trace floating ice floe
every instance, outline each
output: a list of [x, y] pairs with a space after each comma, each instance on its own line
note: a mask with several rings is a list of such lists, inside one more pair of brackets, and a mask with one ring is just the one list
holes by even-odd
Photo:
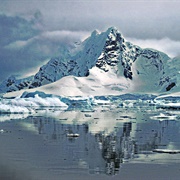
[[77, 133], [70, 133], [65, 136], [69, 137], [74, 138], [77, 137], [81, 136]]
[[0, 131], [1, 134], [5, 132], [4, 131], [2, 128]]
[[177, 119], [177, 115], [174, 115], [169, 113], [163, 114], [165, 113], [160, 113], [160, 114], [156, 116], [152, 116], [149, 118], [156, 120], [162, 121], [167, 120], [176, 120]]
[[180, 153], [180, 150], [176, 150], [166, 149], [154, 149], [153, 152], [161, 153], [165, 153], [174, 154]]

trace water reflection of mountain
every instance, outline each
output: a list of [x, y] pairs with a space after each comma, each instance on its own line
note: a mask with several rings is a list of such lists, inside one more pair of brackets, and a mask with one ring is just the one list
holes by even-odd
[[[79, 167], [88, 169], [91, 174], [100, 173], [111, 175], [117, 174], [120, 170], [121, 164], [134, 158], [138, 158], [138, 154], [147, 153], [152, 153], [152, 150], [159, 147], [166, 146], [173, 141], [179, 142], [178, 138], [179, 130], [179, 126], [178, 122], [174, 121], [144, 121], [144, 123], [137, 123], [127, 122], [123, 123], [118, 127], [116, 127], [114, 131], [107, 135], [103, 132], [105, 131], [93, 133], [89, 132], [89, 125], [87, 124], [77, 125], [79, 124], [66, 124], [52, 119], [41, 117], [33, 117], [33, 123], [37, 130], [39, 134], [43, 135], [46, 142], [50, 145], [56, 145], [60, 147], [60, 153], [63, 153], [64, 159], [66, 159], [68, 163], [73, 164], [78, 164]], [[67, 133], [76, 133], [80, 135], [79, 137], [67, 137]]]
[[135, 150], [135, 142], [131, 139], [130, 135], [132, 123], [131, 122], [127, 123], [124, 123], [123, 127], [123, 131], [121, 130], [104, 137], [100, 134], [98, 135], [101, 136], [102, 141], [99, 141], [100, 138], [97, 139], [97, 141], [102, 143], [102, 156], [106, 163], [105, 173], [109, 175], [113, 175], [118, 173], [120, 168], [120, 164], [124, 162], [126, 160], [133, 158], [133, 157]]

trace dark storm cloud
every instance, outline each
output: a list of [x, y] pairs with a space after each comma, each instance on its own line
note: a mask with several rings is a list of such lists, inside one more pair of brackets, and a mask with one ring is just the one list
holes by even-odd
[[33, 24], [32, 23], [27, 21], [24, 19], [17, 16], [13, 17], [4, 15], [5, 14], [1, 14], [0, 17], [0, 40], [1, 38], [0, 44], [1, 46], [6, 45], [16, 40], [26, 40], [32, 37], [38, 33], [38, 31], [33, 28]]
[[[44, 21], [43, 16], [39, 10], [33, 10], [29, 5], [31, 12], [27, 12], [27, 7], [25, 6], [26, 11], [25, 14], [21, 12], [17, 16], [14, 11], [8, 10], [7, 15], [3, 14], [0, 14], [0, 75], [0, 81], [12, 74], [19, 75], [19, 73], [28, 72], [33, 69], [33, 67], [41, 66], [47, 59], [58, 55], [61, 51], [62, 46], [71, 45], [72, 42], [78, 41], [83, 37], [84, 33], [80, 31], [76, 32], [68, 31], [48, 31], [47, 27], [42, 26]], [[12, 1], [12, 6], [8, 8], [14, 7], [15, 12], [20, 6], [16, 6]], [[11, 1], [3, 1], [8, 4]], [[20, 3], [22, 4], [22, 0]]]
[[25, 41], [29, 39], [38, 34], [38, 30], [33, 28], [33, 23], [26, 20], [22, 18], [17, 16], [13, 17], [11, 16], [7, 16], [1, 13], [0, 18], [0, 76], [0, 80], [4, 79], [10, 72], [15, 73], [13, 72], [18, 72], [24, 68], [25, 60], [28, 56], [27, 54], [23, 54], [23, 49], [19, 51], [12, 51], [5, 48], [8, 45], [13, 42], [18, 40]]
[[[40, 24], [39, 20], [36, 20], [40, 18], [32, 18], [28, 21], [22, 18], [17, 16], [13, 17], [11, 16], [7, 16], [2, 14], [0, 17], [0, 40], [1, 38], [0, 45], [0, 80], [2, 80], [8, 76], [12, 74], [26, 73], [34, 67], [40, 66], [50, 58], [56, 56], [58, 56], [61, 51], [61, 48], [65, 46], [71, 46], [73, 41], [79, 41], [87, 32], [55, 31], [45, 31], [39, 30]], [[38, 14], [35, 16], [40, 16]]]

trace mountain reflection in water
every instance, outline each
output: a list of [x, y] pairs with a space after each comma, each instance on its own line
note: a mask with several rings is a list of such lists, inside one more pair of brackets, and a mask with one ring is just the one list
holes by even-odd
[[[155, 116], [161, 113], [156, 111], [131, 113], [125, 115], [117, 111], [116, 113], [106, 112], [102, 111], [99, 117], [94, 113], [76, 112], [76, 117], [81, 119], [69, 119], [70, 114], [75, 112], [64, 112], [62, 119], [58, 119], [47, 117], [37, 116], [39, 117], [28, 117], [25, 119], [14, 119], [10, 121], [5, 121], [0, 123], [1, 128], [0, 143], [3, 144], [7, 138], [11, 138], [11, 140], [14, 144], [7, 143], [0, 155], [4, 157], [10, 163], [16, 161], [15, 163], [19, 163], [17, 159], [21, 157], [22, 161], [27, 161], [31, 164], [35, 164], [36, 171], [40, 168], [40, 173], [46, 169], [51, 169], [50, 173], [66, 172], [66, 173], [77, 170], [77, 173], [83, 173], [80, 171], [88, 171], [89, 174], [99, 174], [114, 175], [118, 176], [121, 172], [121, 167], [127, 163], [150, 163], [165, 164], [174, 163], [178, 165], [180, 162], [180, 154], [162, 154], [152, 151], [155, 149], [180, 149], [180, 129], [179, 112], [174, 111], [169, 114], [178, 117], [174, 120], [158, 119], [156, 120], [150, 117]], [[22, 153], [25, 146], [31, 146], [31, 150], [27, 150], [23, 157]], [[76, 137], [67, 137], [69, 133], [79, 135]], [[20, 141], [22, 139], [21, 143], [17, 144], [20, 148], [15, 149], [16, 141]], [[30, 137], [35, 135], [36, 139], [29, 141]], [[8, 155], [11, 149], [11, 156]], [[105, 126], [102, 122], [107, 123]], [[6, 147], [9, 151], [6, 152]], [[21, 146], [23, 147], [21, 152]], [[110, 113], [108, 118], [108, 113]]]

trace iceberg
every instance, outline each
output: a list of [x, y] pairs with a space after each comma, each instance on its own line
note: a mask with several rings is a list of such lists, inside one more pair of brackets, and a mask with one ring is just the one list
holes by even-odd
[[[0, 102], [0, 113], [17, 113], [21, 114], [28, 113], [35, 113], [35, 109], [36, 110], [49, 107], [59, 108], [60, 110], [64, 110], [68, 108], [68, 105], [61, 101], [60, 98], [53, 96], [46, 95], [45, 93], [35, 92], [33, 93], [23, 93], [22, 96], [11, 99], [1, 99]], [[37, 94], [41, 94], [42, 97], [41, 97]]]

